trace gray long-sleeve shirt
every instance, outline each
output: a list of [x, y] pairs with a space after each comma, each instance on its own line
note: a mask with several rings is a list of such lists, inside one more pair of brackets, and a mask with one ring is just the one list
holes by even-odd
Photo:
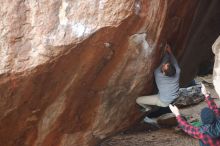
[[[177, 61], [173, 55], [166, 53], [160, 65], [154, 72], [155, 79], [159, 92], [159, 94], [160, 100], [164, 102], [165, 103], [169, 104], [175, 99], [178, 97], [179, 89], [179, 85], [180, 69], [178, 64]], [[176, 74], [173, 76], [172, 77], [166, 76], [161, 72], [161, 68], [162, 64], [168, 61], [169, 58], [171, 62], [174, 66], [176, 70]]]

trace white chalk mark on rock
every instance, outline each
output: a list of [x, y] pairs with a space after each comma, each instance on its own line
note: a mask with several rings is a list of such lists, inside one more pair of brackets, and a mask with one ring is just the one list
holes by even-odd
[[146, 33], [143, 33], [139, 34], [135, 34], [131, 36], [129, 40], [130, 44], [134, 45], [132, 46], [140, 47], [142, 51], [143, 49], [146, 54], [147, 55], [151, 54], [153, 50], [153, 48], [149, 46], [148, 41], [147, 43], [146, 38], [147, 34]]
[[68, 6], [68, 4], [65, 0], [61, 2], [63, 3], [62, 4], [59, 10], [59, 20], [61, 25], [67, 25], [68, 21], [68, 18], [66, 16], [66, 10]]
[[76, 23], [72, 23], [71, 28], [72, 26], [72, 31], [73, 35], [76, 35], [77, 37], [81, 37], [90, 33], [91, 33], [91, 29], [92, 30], [89, 26], [82, 24], [84, 23], [77, 22]]
[[99, 8], [100, 10], [104, 9], [104, 8], [106, 1], [107, 0], [100, 0], [99, 3]]
[[140, 14], [141, 8], [141, 4], [140, 0], [136, 0], [135, 5], [135, 14], [138, 15]]

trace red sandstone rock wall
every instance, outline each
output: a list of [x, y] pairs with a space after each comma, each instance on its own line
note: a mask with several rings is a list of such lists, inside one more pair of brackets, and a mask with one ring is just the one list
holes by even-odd
[[0, 144], [4, 146], [92, 146], [104, 138], [128, 127], [137, 121], [140, 116], [135, 103], [135, 99], [142, 94], [148, 94], [152, 92], [153, 84], [153, 71], [160, 61], [166, 40], [170, 41], [176, 49], [174, 51], [178, 57], [182, 55], [190, 29], [194, 13], [198, 6], [199, 0], [108, 0], [73, 0], [43, 0], [37, 1], [25, 0], [17, 0], [5, 1], [1, 0], [0, 15], [0, 48], [0, 74]]

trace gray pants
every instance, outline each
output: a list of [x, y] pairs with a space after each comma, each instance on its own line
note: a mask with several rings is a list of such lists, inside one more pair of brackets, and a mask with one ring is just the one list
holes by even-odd
[[139, 97], [136, 99], [136, 103], [144, 108], [147, 108], [149, 104], [150, 105], [154, 105], [164, 107], [166, 107], [170, 104], [167, 104], [160, 100], [160, 98], [158, 94], [154, 94], [156, 95], [143, 96]]

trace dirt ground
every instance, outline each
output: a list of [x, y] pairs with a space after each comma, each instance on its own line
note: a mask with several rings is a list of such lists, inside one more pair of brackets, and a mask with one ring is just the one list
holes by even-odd
[[[198, 140], [195, 139], [189, 136], [183, 132], [181, 131], [176, 131], [174, 127], [166, 128], [158, 128], [150, 126], [144, 123], [141, 123], [137, 126], [133, 127], [129, 130], [126, 132], [121, 133], [108, 139], [103, 142], [100, 146], [178, 146], [199, 146]], [[185, 115], [191, 115], [195, 117], [199, 118], [199, 114], [202, 108], [206, 106], [206, 102], [201, 102], [200, 104], [181, 109], [181, 113]], [[205, 84], [208, 91], [210, 91], [210, 92], [213, 97], [217, 97], [217, 95], [213, 88], [213, 86], [210, 82], [211, 76], [208, 76], [204, 78], [197, 78], [197, 81], [207, 81]], [[220, 100], [218, 99], [215, 100], [218, 105], [220, 105]]]
[[101, 146], [196, 146], [198, 145], [198, 141], [188, 136], [181, 132], [175, 132], [175, 130], [171, 129], [162, 129], [155, 131], [151, 132], [147, 133], [149, 132], [140, 131], [139, 133], [127, 134], [121, 134], [113, 137], [107, 140], [103, 143], [102, 142]]

